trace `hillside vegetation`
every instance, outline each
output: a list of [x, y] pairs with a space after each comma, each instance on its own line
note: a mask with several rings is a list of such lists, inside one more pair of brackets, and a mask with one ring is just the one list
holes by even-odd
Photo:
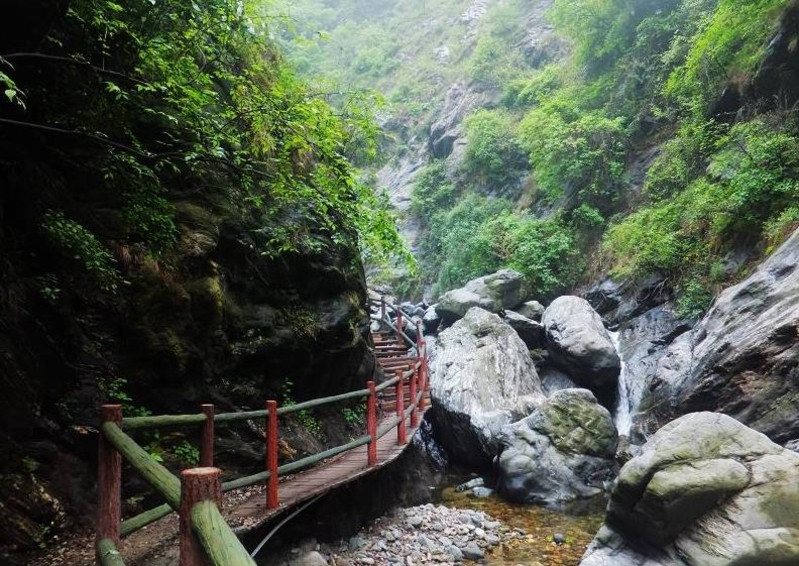
[[[701, 313], [719, 286], [739, 276], [746, 263], [730, 259], [743, 250], [767, 252], [799, 223], [798, 128], [794, 106], [797, 86], [794, 74], [774, 71], [789, 67], [797, 36], [794, 4], [786, 0], [555, 0], [551, 2], [508, 0], [495, 2], [383, 3], [333, 2], [312, 25], [327, 31], [296, 57], [315, 73], [326, 73], [334, 83], [356, 87], [372, 86], [386, 94], [388, 112], [407, 122], [416, 110], [420, 128], [429, 127], [431, 116], [422, 110], [440, 99], [441, 87], [462, 79], [497, 100], [465, 118], [468, 148], [454, 171], [445, 160], [432, 158], [416, 182], [411, 210], [425, 228], [418, 252], [424, 280], [437, 294], [505, 265], [520, 270], [540, 296], [550, 296], [604, 273], [633, 282], [656, 274], [680, 294], [681, 310], [687, 317]], [[524, 46], [527, 19], [540, 10], [568, 46], [569, 55], [539, 60]], [[468, 10], [479, 5], [485, 12], [475, 24], [466, 22]], [[389, 158], [404, 151], [399, 143], [388, 148]], [[435, 57], [446, 46], [448, 63]]]

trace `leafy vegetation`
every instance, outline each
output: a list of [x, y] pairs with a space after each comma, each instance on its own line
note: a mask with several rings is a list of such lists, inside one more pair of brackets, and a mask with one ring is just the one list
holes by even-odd
[[[338, 109], [308, 90], [269, 39], [269, 22], [231, 0], [196, 3], [139, 0], [123, 6], [111, 1], [81, 0], [70, 3], [62, 25], [45, 37], [47, 55], [10, 54], [0, 62], [7, 103], [18, 106], [15, 127], [41, 130], [56, 125], [55, 131], [94, 146], [85, 181], [90, 186], [82, 200], [73, 204], [52, 199], [51, 209], [41, 213], [42, 228], [55, 244], [75, 256], [108, 287], [113, 287], [114, 266], [104, 239], [139, 247], [155, 258], [171, 250], [177, 241], [174, 200], [189, 191], [204, 193], [218, 202], [228, 200], [258, 216], [261, 252], [270, 255], [316, 250], [325, 236], [337, 241], [355, 236], [372, 258], [385, 259], [404, 248], [385, 205], [350, 163], [375, 156], [376, 140], [369, 98], [351, 97]], [[19, 65], [46, 65], [51, 84], [81, 84], [69, 93], [34, 82], [36, 74], [18, 72]], [[119, 208], [118, 230], [114, 235], [98, 225], [93, 209]], [[18, 107], [24, 98], [28, 111]], [[83, 80], [74, 82], [76, 72]]]

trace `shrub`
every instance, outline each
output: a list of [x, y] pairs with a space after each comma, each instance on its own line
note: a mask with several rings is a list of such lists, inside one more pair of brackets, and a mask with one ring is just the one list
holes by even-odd
[[558, 101], [532, 110], [523, 120], [520, 126], [521, 145], [528, 151], [536, 179], [544, 193], [552, 199], [574, 192], [583, 200], [602, 211], [611, 209], [616, 199], [624, 169], [626, 142], [624, 119], [620, 117], [610, 118], [598, 111], [582, 111], [569, 101]]
[[516, 138], [514, 120], [509, 114], [501, 111], [479, 110], [466, 119], [465, 124], [468, 141], [465, 158], [464, 166], [467, 173], [480, 179], [491, 187], [497, 188], [516, 179], [527, 164], [526, 157]]

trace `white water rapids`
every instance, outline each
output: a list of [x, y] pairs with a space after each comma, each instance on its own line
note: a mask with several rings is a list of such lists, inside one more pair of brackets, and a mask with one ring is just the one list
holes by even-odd
[[617, 399], [617, 403], [614, 417], [614, 421], [620, 436], [629, 436], [632, 426], [632, 418], [630, 410], [630, 403], [627, 379], [627, 371], [625, 361], [620, 349], [620, 344], [619, 340], [620, 336], [620, 332], [609, 332], [611, 340], [618, 354], [621, 361], [621, 368], [618, 380]]

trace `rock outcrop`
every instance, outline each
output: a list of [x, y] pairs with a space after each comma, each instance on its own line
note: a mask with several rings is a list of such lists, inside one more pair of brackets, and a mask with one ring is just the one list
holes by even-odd
[[441, 333], [432, 362], [431, 387], [433, 407], [430, 417], [437, 437], [453, 460], [481, 469], [487, 468], [499, 449], [499, 435], [504, 426], [528, 415], [533, 407], [544, 399], [542, 388], [534, 365], [524, 344], [513, 329], [494, 314], [479, 308], [471, 308], [465, 317]]
[[586, 300], [575, 296], [562, 296], [553, 301], [545, 311], [542, 322], [545, 328], [546, 343], [553, 362], [567, 373], [580, 385], [593, 391], [604, 405], [610, 406], [614, 399], [617, 381], [621, 367], [620, 358], [600, 317]]
[[799, 437], [799, 267], [799, 230], [747, 279], [721, 293], [710, 310], [692, 331], [681, 335], [673, 342], [646, 383], [641, 422], [651, 430], [680, 414], [704, 410], [710, 410], [729, 414], [782, 444]]
[[611, 496], [605, 524], [584, 556], [581, 566], [673, 566], [684, 564], [708, 566], [790, 566], [799, 562], [799, 456], [773, 443], [766, 437], [726, 415], [704, 412], [684, 416], [666, 425], [642, 448], [642, 452], [623, 467]]
[[528, 417], [504, 428], [502, 442], [503, 448], [498, 460], [499, 483], [498, 488], [500, 495], [512, 501], [527, 503], [558, 504], [601, 494], [605, 485], [613, 479], [616, 470], [614, 460], [618, 439], [616, 430], [609, 411], [598, 404], [593, 394], [585, 389], [565, 389], [556, 392]]
[[463, 317], [471, 307], [478, 307], [491, 312], [498, 313], [506, 309], [510, 309], [522, 303], [526, 299], [522, 275], [514, 271], [505, 269], [492, 274], [469, 281], [464, 287], [450, 291], [442, 295], [436, 309], [437, 313], [441, 316], [445, 323], [449, 324]]
[[503, 320], [509, 324], [514, 329], [525, 344], [531, 349], [543, 348], [543, 326], [539, 323], [513, 311], [506, 311], [503, 316]]

